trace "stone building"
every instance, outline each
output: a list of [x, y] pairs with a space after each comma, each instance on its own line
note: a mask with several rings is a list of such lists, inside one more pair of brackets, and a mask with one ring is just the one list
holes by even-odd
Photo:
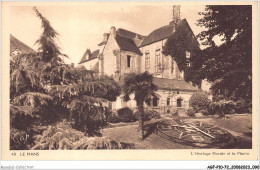
[[[126, 75], [131, 72], [140, 73], [147, 71], [154, 75], [154, 82], [158, 87], [157, 96], [153, 98], [150, 107], [157, 109], [162, 113], [166, 113], [173, 109], [189, 109], [189, 100], [191, 95], [199, 89], [191, 84], [184, 81], [184, 72], [179, 70], [178, 66], [171, 56], [165, 56], [162, 52], [167, 39], [174, 34], [177, 28], [185, 30], [185, 35], [193, 44], [199, 48], [199, 44], [194, 35], [186, 19], [180, 19], [180, 6], [173, 6], [173, 20], [167, 25], [156, 29], [146, 36], [135, 33], [125, 29], [120, 28], [116, 29], [113, 25], [109, 32], [103, 34], [103, 41], [99, 44], [98, 55], [87, 50], [79, 63], [79, 66], [84, 66], [88, 69], [94, 69], [101, 74], [109, 75], [115, 78], [121, 85]], [[126, 106], [131, 107], [136, 107], [133, 95], [128, 103], [124, 102], [122, 96], [119, 96], [117, 101], [112, 104], [113, 109], [118, 109]], [[192, 57], [192, 53], [188, 50], [185, 52], [188, 59]]]

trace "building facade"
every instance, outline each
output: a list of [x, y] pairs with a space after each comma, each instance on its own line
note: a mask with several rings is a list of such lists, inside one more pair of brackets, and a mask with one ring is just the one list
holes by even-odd
[[[199, 47], [199, 45], [186, 19], [180, 19], [180, 6], [173, 6], [173, 18], [169, 25], [164, 26], [153, 31], [146, 36], [141, 35], [121, 28], [116, 29], [113, 25], [108, 33], [103, 33], [103, 40], [99, 45], [98, 55], [88, 52], [84, 54], [79, 64], [80, 66], [84, 66], [88, 69], [95, 70], [101, 74], [103, 74], [114, 77], [118, 82], [122, 84], [124, 77], [131, 72], [140, 73], [147, 71], [154, 76], [154, 84], [158, 86], [157, 96], [152, 99], [151, 103], [147, 106], [157, 110], [161, 113], [167, 113], [172, 112], [177, 109], [188, 109], [190, 104], [189, 103], [191, 95], [199, 89], [190, 83], [185, 82], [184, 77], [184, 72], [179, 69], [177, 64], [171, 56], [165, 56], [163, 53], [163, 48], [169, 37], [173, 35], [177, 28], [185, 30], [186, 37], [187, 37]], [[131, 96], [129, 102], [124, 102], [122, 96], [119, 96], [117, 100], [111, 104], [113, 109], [118, 109], [126, 106], [132, 108], [136, 107], [136, 103], [134, 100], [134, 96]], [[188, 59], [192, 56], [191, 52], [187, 50], [185, 53]], [[98, 64], [98, 68], [92, 66]], [[86, 56], [93, 56], [89, 58]]]

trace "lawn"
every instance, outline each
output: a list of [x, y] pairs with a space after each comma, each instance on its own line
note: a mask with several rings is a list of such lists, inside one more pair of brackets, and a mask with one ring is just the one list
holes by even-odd
[[140, 140], [139, 135], [138, 129], [138, 125], [131, 125], [127, 126], [117, 127], [104, 129], [102, 132], [103, 136], [112, 138], [113, 139], [117, 141], [125, 142], [130, 143], [134, 143], [137, 150], [138, 149], [185, 149], [192, 148], [191, 146], [181, 145], [182, 144], [173, 143], [164, 139], [160, 138], [160, 137], [153, 133], [152, 133], [147, 137], [143, 140]]
[[[147, 134], [145, 140], [140, 140], [139, 136], [138, 127], [138, 122], [125, 123], [113, 124], [108, 126], [108, 128], [103, 129], [101, 133], [106, 137], [109, 137], [113, 139], [118, 141], [130, 143], [134, 143], [137, 149], [188, 149], [197, 148], [199, 147], [186, 145], [179, 143], [175, 143], [166, 139], [161, 138], [151, 131], [150, 132], [148, 126], [157, 121], [170, 119], [165, 117], [160, 118], [162, 119], [157, 120], [153, 120], [145, 122], [146, 130]], [[252, 114], [246, 114], [244, 115], [234, 115], [228, 116], [228, 119], [220, 119], [215, 117], [195, 118], [182, 118], [185, 119], [189, 119], [198, 120], [224, 129], [231, 133], [237, 140], [236, 144], [231, 148], [251, 148], [252, 144], [251, 143], [252, 125], [251, 127], [252, 121]]]
[[252, 148], [252, 114], [244, 114], [238, 115], [240, 114], [235, 114], [233, 115], [229, 115], [228, 114], [227, 119], [201, 119], [201, 121], [204, 121], [210, 124], [212, 124], [222, 128], [226, 130], [236, 137], [237, 141], [236, 146], [233, 147], [236, 148]]

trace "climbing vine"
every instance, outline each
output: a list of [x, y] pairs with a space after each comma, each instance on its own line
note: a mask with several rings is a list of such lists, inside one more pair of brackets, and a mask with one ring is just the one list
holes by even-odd
[[[195, 84], [199, 85], [200, 83], [200, 75], [198, 70], [200, 67], [200, 57], [201, 59], [199, 45], [188, 24], [185, 20], [181, 20], [178, 24], [176, 28], [176, 31], [168, 38], [164, 47], [163, 48], [163, 54], [167, 56], [168, 55], [170, 55], [176, 62], [180, 71], [184, 71], [185, 75], [185, 80], [187, 81], [191, 81]], [[188, 59], [186, 56], [186, 52], [190, 52], [190, 56]]]

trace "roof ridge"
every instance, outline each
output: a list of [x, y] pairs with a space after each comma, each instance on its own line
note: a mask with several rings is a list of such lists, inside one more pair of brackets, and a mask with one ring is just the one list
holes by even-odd
[[117, 30], [121, 29], [122, 30], [127, 31], [131, 33], [139, 35], [143, 37], [145, 37], [145, 36], [135, 32], [122, 28], [118, 28]]
[[186, 21], [187, 23], [187, 20], [185, 19], [183, 19], [179, 21], [177, 25], [173, 24], [170, 24], [162, 26], [156, 29], [155, 29], [149, 33], [149, 35], [145, 37], [141, 44], [138, 46], [141, 47], [146, 46], [151, 44], [162, 40], [168, 38], [173, 34], [175, 33], [176, 29], [179, 25], [180, 24], [181, 24]]
[[169, 27], [174, 25], [171, 24], [167, 24], [169, 25], [165, 25], [153, 30], [151, 33], [164, 27]]

